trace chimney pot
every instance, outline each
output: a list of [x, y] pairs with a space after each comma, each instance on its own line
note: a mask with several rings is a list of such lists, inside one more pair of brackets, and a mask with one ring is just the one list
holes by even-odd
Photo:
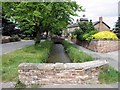
[[99, 17], [99, 21], [102, 22], [103, 20], [103, 18], [101, 17]]

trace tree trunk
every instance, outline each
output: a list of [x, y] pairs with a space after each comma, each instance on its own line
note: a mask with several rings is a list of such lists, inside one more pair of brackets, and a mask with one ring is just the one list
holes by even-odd
[[37, 30], [36, 37], [35, 45], [36, 45], [40, 44], [41, 38], [41, 32], [38, 28]]
[[46, 30], [46, 40], [48, 37], [48, 30]]

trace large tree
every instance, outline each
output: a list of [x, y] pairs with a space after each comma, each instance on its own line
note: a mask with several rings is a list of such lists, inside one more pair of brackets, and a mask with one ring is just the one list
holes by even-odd
[[18, 25], [21, 29], [22, 30], [26, 32], [31, 33], [34, 31], [36, 32], [36, 44], [40, 43], [41, 37], [41, 33], [46, 31], [48, 35], [48, 31], [49, 32], [53, 33], [58, 32], [62, 30], [67, 27], [68, 23], [71, 21], [71, 17], [69, 16], [74, 15], [75, 17], [77, 11], [81, 11], [82, 9], [81, 5], [80, 7], [76, 2], [44, 2], [4, 2], [3, 5], [3, 13], [5, 13], [6, 17], [9, 18], [18, 24]]

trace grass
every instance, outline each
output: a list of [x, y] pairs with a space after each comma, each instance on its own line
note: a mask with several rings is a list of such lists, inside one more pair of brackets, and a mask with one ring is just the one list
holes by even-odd
[[2, 69], [2, 75], [1, 73], [0, 77], [2, 77], [2, 81], [6, 82], [7, 81], [17, 81], [18, 79], [18, 70], [17, 68], [20, 63], [26, 63], [24, 62], [29, 63], [45, 63], [47, 60], [49, 56], [52, 45], [52, 42], [50, 41], [44, 41], [46, 42], [42, 42], [40, 45], [34, 46], [34, 45], [23, 48], [24, 49], [17, 50], [13, 52], [6, 54], [2, 55], [2, 67], [1, 65]]
[[63, 45], [69, 57], [73, 63], [80, 63], [90, 61], [94, 60], [93, 59], [91, 56], [83, 52], [78, 49], [72, 44], [66, 41], [65, 42], [64, 40]]
[[101, 72], [99, 76], [99, 80], [101, 84], [105, 83], [108, 84], [113, 83], [120, 82], [120, 72], [117, 71], [113, 68], [109, 66], [107, 69], [103, 70], [103, 72]]

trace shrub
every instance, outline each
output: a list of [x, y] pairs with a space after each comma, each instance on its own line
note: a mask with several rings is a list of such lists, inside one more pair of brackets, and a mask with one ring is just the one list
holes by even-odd
[[20, 41], [20, 39], [16, 34], [14, 37], [16, 41]]
[[28, 37], [26, 37], [22, 40], [30, 40], [30, 38]]
[[11, 37], [9, 38], [10, 42], [15, 42], [16, 41], [15, 37]]
[[99, 31], [96, 30], [91, 30], [90, 32], [83, 34], [83, 36], [84, 40], [88, 41], [92, 40], [92, 35], [93, 35]]
[[102, 40], [118, 40], [118, 37], [116, 36], [117, 35], [112, 32], [108, 31], [101, 31], [103, 32], [99, 32], [93, 35], [92, 37], [93, 39]]
[[94, 60], [93, 59], [91, 56], [83, 52], [78, 49], [72, 44], [71, 44], [66, 41], [64, 41], [63, 44], [65, 49], [68, 54], [68, 55], [72, 62], [76, 63], [80, 63], [90, 61]]
[[9, 43], [11, 41], [8, 39], [2, 39], [2, 43]]
[[93, 26], [92, 22], [80, 22], [79, 25], [79, 29], [77, 29], [74, 31], [74, 35], [78, 36], [76, 38], [81, 41], [90, 41], [92, 39], [92, 35], [93, 35], [99, 31], [95, 30], [94, 25]]

